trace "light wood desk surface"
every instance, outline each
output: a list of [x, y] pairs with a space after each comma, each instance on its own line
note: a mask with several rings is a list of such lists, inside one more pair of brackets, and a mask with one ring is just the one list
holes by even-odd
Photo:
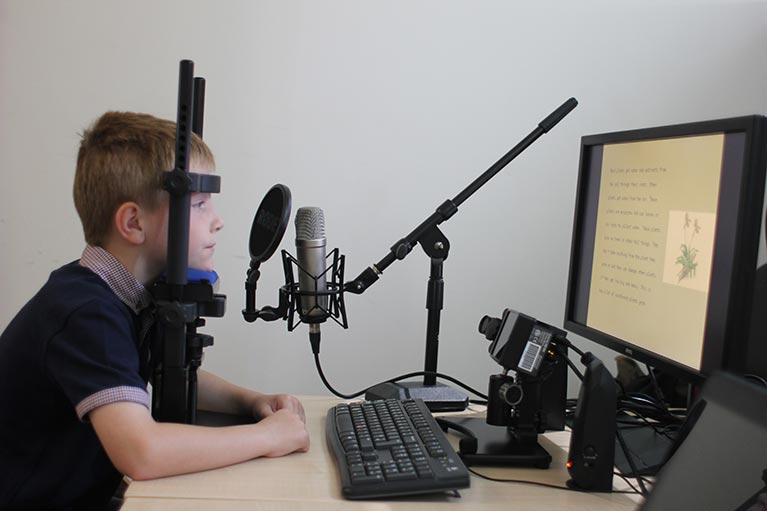
[[[460, 491], [460, 498], [447, 494], [440, 494], [360, 501], [345, 500], [341, 495], [339, 475], [325, 440], [324, 422], [327, 410], [339, 401], [329, 397], [302, 397], [311, 441], [310, 452], [293, 454], [282, 458], [262, 458], [215, 470], [148, 481], [133, 481], [127, 489], [123, 511], [186, 510], [211, 509], [224, 511], [257, 510], [314, 510], [318, 511], [369, 510], [373, 511], [445, 509], [478, 511], [487, 510], [570, 510], [574, 511], [633, 510], [638, 506], [637, 498], [622, 494], [590, 494], [526, 484], [493, 482], [471, 475], [471, 487]], [[498, 478], [536, 481], [563, 486], [568, 477], [565, 466], [569, 432], [551, 432], [542, 437], [540, 442], [553, 457], [549, 470], [518, 468], [473, 467], [480, 473]]]

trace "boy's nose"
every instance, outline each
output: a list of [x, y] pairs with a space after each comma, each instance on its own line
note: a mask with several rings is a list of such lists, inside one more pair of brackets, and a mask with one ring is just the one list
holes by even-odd
[[216, 212], [214, 214], [214, 220], [212, 226], [213, 232], [217, 232], [221, 230], [222, 229], [224, 225], [222, 217]]

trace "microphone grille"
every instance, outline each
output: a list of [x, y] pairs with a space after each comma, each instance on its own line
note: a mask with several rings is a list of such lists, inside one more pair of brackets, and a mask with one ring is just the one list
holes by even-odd
[[302, 207], [297, 210], [295, 220], [296, 236], [296, 240], [312, 240], [325, 238], [325, 227], [324, 214], [322, 209], [317, 207]]

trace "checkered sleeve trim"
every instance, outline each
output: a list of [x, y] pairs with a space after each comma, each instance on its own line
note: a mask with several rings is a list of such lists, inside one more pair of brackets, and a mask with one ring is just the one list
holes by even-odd
[[87, 414], [94, 409], [104, 405], [119, 402], [132, 402], [141, 404], [150, 409], [149, 396], [148, 392], [144, 389], [136, 387], [126, 386], [121, 386], [102, 390], [91, 395], [82, 400], [76, 407], [76, 411], [78, 418], [82, 421], [87, 421]]

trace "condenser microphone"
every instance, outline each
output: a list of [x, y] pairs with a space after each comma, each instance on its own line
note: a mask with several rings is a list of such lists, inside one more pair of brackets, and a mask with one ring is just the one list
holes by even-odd
[[297, 262], [298, 266], [298, 284], [299, 312], [302, 321], [309, 324], [310, 339], [318, 344], [320, 331], [319, 323], [324, 322], [329, 315], [328, 306], [326, 265], [326, 244], [324, 214], [321, 208], [314, 207], [303, 207], [298, 209], [295, 217]]

